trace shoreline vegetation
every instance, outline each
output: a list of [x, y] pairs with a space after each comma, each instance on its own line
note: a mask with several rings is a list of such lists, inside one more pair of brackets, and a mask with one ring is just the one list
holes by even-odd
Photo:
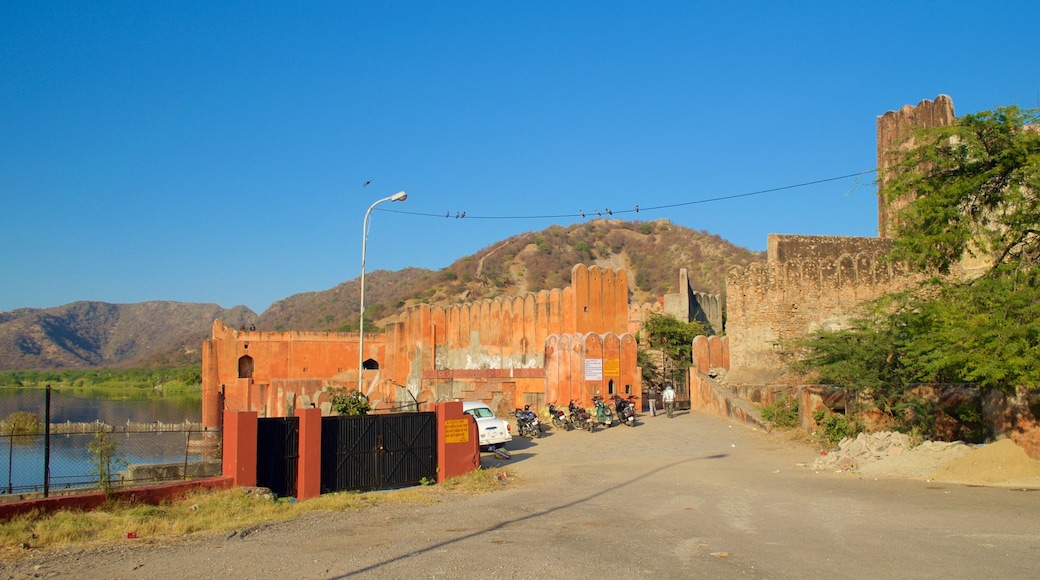
[[64, 395], [80, 398], [116, 400], [140, 400], [170, 397], [201, 400], [201, 365], [159, 369], [76, 369], [53, 371], [37, 370], [13, 371], [0, 371], [0, 397], [6, 392], [51, 389]]
[[[110, 424], [99, 420], [90, 422], [74, 422], [50, 423], [50, 433], [54, 435], [75, 434], [86, 434], [102, 432], [110, 433], [173, 432], [200, 432], [209, 431], [201, 423], [189, 421], [171, 423], [158, 421], [152, 422], [136, 422], [128, 421], [124, 424]], [[0, 421], [0, 438], [7, 436], [19, 437], [24, 436], [36, 436], [44, 434], [43, 424], [38, 424], [34, 427], [28, 429], [16, 427], [17, 423], [9, 417]]]
[[[23, 371], [0, 371], [0, 409], [8, 409], [0, 414], [0, 433], [7, 435], [36, 435], [44, 432], [44, 418], [41, 410], [25, 411], [24, 397], [28, 396], [30, 401], [43, 400], [45, 389], [50, 388], [52, 393], [63, 399], [128, 402], [162, 401], [166, 404], [193, 407], [201, 405], [201, 365], [162, 369], [83, 369], [52, 371], [31, 370]], [[96, 420], [92, 417], [73, 417], [71, 421], [51, 420], [50, 430], [52, 434], [93, 433], [98, 431], [113, 432], [135, 432], [202, 431], [201, 424], [187, 419], [180, 421], [166, 414], [149, 417], [138, 413], [129, 415], [126, 421]], [[1, 404], [10, 396], [15, 406]]]

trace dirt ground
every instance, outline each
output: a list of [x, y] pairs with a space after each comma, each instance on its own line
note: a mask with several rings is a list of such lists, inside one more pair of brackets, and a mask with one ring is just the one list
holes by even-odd
[[1040, 465], [1004, 442], [975, 447], [961, 445], [895, 452], [852, 467], [850, 459], [837, 469], [816, 464], [821, 456], [842, 461], [842, 453], [824, 449], [794, 432], [769, 432], [703, 414], [684, 412], [674, 418], [641, 416], [635, 428], [618, 426], [596, 432], [551, 432], [541, 439], [515, 439], [508, 462], [485, 453], [484, 466], [506, 467], [515, 475], [497, 492], [468, 496], [445, 494], [429, 505], [384, 504], [362, 510], [312, 513], [288, 522], [274, 522], [231, 534], [203, 534], [178, 538], [143, 538], [111, 544], [28, 552], [18, 559], [0, 563], [0, 578], [259, 578], [282, 577], [305, 578], [504, 578], [629, 576], [740, 578], [798, 578], [840, 574], [846, 578], [908, 577], [927, 578], [972, 577], [1034, 578], [1035, 549], [1040, 545], [1040, 525], [1033, 516], [1040, 507], [1040, 493], [1008, 493], [1040, 489]]

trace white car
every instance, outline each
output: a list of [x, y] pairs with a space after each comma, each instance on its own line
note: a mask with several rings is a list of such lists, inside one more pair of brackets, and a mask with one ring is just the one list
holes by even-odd
[[512, 440], [509, 423], [502, 419], [496, 417], [490, 406], [482, 402], [466, 401], [462, 403], [464, 412], [473, 416], [477, 423], [479, 435], [479, 444], [482, 448], [494, 446], [498, 447]]

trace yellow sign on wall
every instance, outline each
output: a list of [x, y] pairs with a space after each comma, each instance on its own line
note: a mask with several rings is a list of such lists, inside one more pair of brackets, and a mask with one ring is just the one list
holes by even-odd
[[464, 443], [469, 442], [469, 419], [464, 418], [462, 419], [451, 419], [445, 420], [445, 432], [444, 439], [445, 443]]
[[608, 377], [620, 377], [620, 359], [615, 358], [611, 359], [603, 359], [603, 376]]

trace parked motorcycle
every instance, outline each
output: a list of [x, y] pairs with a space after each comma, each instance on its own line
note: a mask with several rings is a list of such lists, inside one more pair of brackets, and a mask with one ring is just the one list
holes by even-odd
[[515, 415], [517, 423], [518, 435], [536, 438], [540, 438], [542, 430], [540, 420], [538, 419], [537, 414], [530, 410], [529, 405], [525, 405], [524, 409], [515, 408]]
[[568, 404], [569, 417], [574, 426], [580, 429], [586, 430], [590, 432], [594, 432], [596, 424], [591, 418], [587, 410], [579, 405], [573, 399]]
[[562, 429], [568, 431], [572, 430], [574, 427], [566, 413], [562, 410], [554, 406], [554, 404], [549, 404], [549, 412], [553, 426], [556, 428]]
[[630, 398], [627, 400], [616, 395], [614, 399], [614, 406], [620, 423], [629, 426], [635, 426], [635, 407]]
[[596, 418], [597, 422], [605, 427], [611, 427], [613, 424], [613, 413], [608, 405], [599, 396], [595, 396], [593, 399], [596, 411]]

